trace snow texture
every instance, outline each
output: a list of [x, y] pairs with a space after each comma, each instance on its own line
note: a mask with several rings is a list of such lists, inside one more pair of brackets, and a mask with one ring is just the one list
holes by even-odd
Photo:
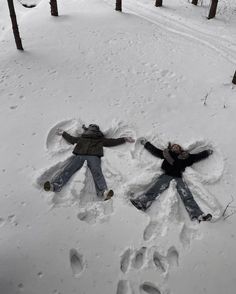
[[[186, 0], [164, 0], [161, 9], [148, 0], [123, 0], [123, 13], [114, 11], [115, 2], [110, 0], [58, 0], [59, 18], [51, 17], [48, 0], [26, 0], [14, 1], [19, 28], [25, 52], [16, 51], [12, 33], [7, 1], [0, 0], [0, 96], [1, 100], [0, 119], [1, 124], [0, 165], [1, 180], [0, 195], [1, 208], [0, 212], [1, 246], [0, 292], [4, 294], [57, 294], [72, 293], [89, 294], [93, 293], [116, 294], [181, 294], [185, 293], [232, 294], [235, 289], [235, 207], [234, 198], [236, 170], [235, 165], [235, 87], [231, 82], [236, 62], [236, 5], [234, 0], [220, 0], [215, 20], [207, 20], [210, 0], [202, 0], [197, 7]], [[176, 183], [172, 181], [168, 189], [157, 198], [146, 212], [139, 211], [130, 202], [130, 198], [143, 194], [162, 173], [161, 166], [162, 161], [148, 153], [139, 142], [144, 137], [160, 149], [167, 147], [169, 141], [178, 143], [191, 153], [212, 149], [213, 153], [210, 157], [186, 169], [184, 177], [196, 201], [204, 212], [213, 214], [213, 222], [191, 221], [176, 190]], [[112, 199], [105, 201], [97, 197], [91, 173], [85, 164], [59, 193], [43, 191], [43, 183], [56, 175], [65, 166], [74, 148], [57, 134], [57, 128], [62, 129], [75, 136], [81, 134], [83, 124], [97, 123], [106, 136], [112, 138], [131, 136], [136, 140], [134, 144], [127, 143], [113, 148], [104, 148], [102, 167], [108, 186], [116, 192]], [[36, 8], [27, 8], [21, 4], [36, 5]]]

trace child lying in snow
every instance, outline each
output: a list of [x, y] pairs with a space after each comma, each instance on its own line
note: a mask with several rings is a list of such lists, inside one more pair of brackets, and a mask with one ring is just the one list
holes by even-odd
[[187, 166], [190, 166], [194, 163], [203, 159], [206, 158], [214, 152], [211, 150], [206, 150], [196, 154], [191, 154], [183, 150], [181, 146], [177, 144], [173, 144], [169, 143], [168, 147], [163, 151], [157, 148], [145, 139], [141, 139], [140, 143], [152, 154], [157, 157], [164, 159], [161, 167], [165, 172], [159, 177], [154, 185], [143, 195], [141, 195], [135, 199], [130, 200], [135, 207], [144, 211], [151, 206], [152, 203], [155, 199], [158, 196], [165, 190], [169, 187], [170, 181], [174, 179], [177, 185], [177, 190], [182, 200], [191, 219], [191, 220], [206, 221], [213, 219], [211, 214], [204, 214], [194, 199], [191, 192], [186, 184], [182, 178], [182, 174]]
[[87, 161], [88, 167], [92, 174], [95, 185], [96, 191], [98, 196], [103, 196], [105, 201], [112, 197], [114, 193], [112, 190], [108, 190], [107, 186], [101, 167], [101, 158], [103, 155], [103, 147], [109, 147], [116, 146], [122, 144], [126, 142], [132, 143], [135, 141], [130, 137], [124, 137], [116, 139], [110, 138], [105, 138], [103, 134], [100, 130], [99, 126], [91, 123], [87, 129], [83, 124], [84, 133], [81, 136], [77, 137], [72, 136], [59, 128], [56, 135], [61, 135], [65, 140], [71, 144], [76, 144], [76, 145], [73, 151], [73, 155], [70, 159], [69, 162], [59, 174], [49, 182], [50, 181], [44, 182], [44, 189], [47, 191], [52, 191], [59, 192], [62, 188], [68, 181], [74, 173], [81, 169], [85, 161]]

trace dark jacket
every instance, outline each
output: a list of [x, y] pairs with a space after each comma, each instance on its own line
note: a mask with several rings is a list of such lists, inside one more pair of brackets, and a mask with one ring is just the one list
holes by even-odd
[[170, 151], [171, 156], [174, 160], [174, 164], [171, 164], [165, 159], [163, 155], [163, 151], [159, 149], [154, 146], [149, 142], [147, 142], [144, 146], [150, 153], [159, 158], [164, 159], [161, 168], [164, 170], [165, 174], [175, 177], [182, 177], [182, 173], [183, 173], [186, 167], [190, 166], [194, 163], [208, 157], [209, 155], [209, 151], [207, 150], [201, 152], [196, 154], [189, 154], [189, 156], [185, 159], [179, 159], [177, 154], [174, 153]]
[[103, 137], [97, 138], [90, 138], [81, 136], [77, 137], [72, 136], [67, 133], [68, 132], [63, 132], [62, 136], [68, 143], [72, 144], [76, 144], [76, 145], [73, 151], [73, 154], [78, 155], [92, 155], [101, 157], [104, 155], [103, 151], [103, 147], [110, 147], [119, 145], [125, 143], [125, 138], [117, 138], [119, 139], [107, 138]]

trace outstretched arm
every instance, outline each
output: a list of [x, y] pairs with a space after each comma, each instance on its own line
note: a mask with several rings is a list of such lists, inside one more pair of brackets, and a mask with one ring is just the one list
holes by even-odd
[[209, 149], [210, 150], [207, 150], [200, 152], [196, 154], [190, 154], [189, 158], [187, 159], [188, 161], [188, 165], [192, 165], [194, 163], [206, 158], [213, 153], [213, 151]]
[[68, 143], [72, 144], [76, 144], [78, 142], [79, 138], [80, 137], [76, 137], [72, 136], [71, 135], [64, 131], [62, 134], [62, 136]]
[[104, 138], [103, 142], [103, 146], [106, 147], [111, 147], [120, 145], [125, 143], [126, 142], [126, 138], [124, 137], [120, 138], [116, 138], [118, 139], [110, 138]]
[[149, 142], [146, 142], [144, 145], [145, 149], [146, 149], [153, 155], [159, 158], [164, 159], [163, 155], [163, 151], [160, 149], [156, 147]]

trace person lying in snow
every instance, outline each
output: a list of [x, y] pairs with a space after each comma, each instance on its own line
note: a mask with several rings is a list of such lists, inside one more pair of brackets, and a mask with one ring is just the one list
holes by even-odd
[[85, 161], [87, 161], [88, 167], [92, 174], [95, 185], [96, 191], [98, 196], [102, 197], [106, 200], [110, 199], [114, 193], [112, 190], [108, 190], [107, 186], [101, 167], [101, 158], [103, 155], [103, 147], [109, 147], [116, 146], [122, 144], [126, 142], [132, 143], [135, 141], [130, 137], [123, 137], [115, 139], [113, 138], [105, 138], [98, 125], [90, 124], [87, 129], [83, 124], [83, 132], [81, 136], [75, 137], [60, 129], [57, 130], [57, 135], [61, 135], [68, 143], [76, 145], [73, 151], [73, 156], [69, 160], [68, 164], [64, 168], [57, 176], [50, 181], [44, 182], [44, 190], [49, 191], [59, 192], [68, 181], [74, 173], [81, 169]]
[[211, 150], [206, 150], [196, 154], [191, 154], [184, 150], [181, 146], [177, 144], [173, 144], [169, 143], [168, 148], [164, 149], [163, 151], [157, 148], [145, 139], [143, 138], [140, 142], [150, 153], [159, 158], [164, 159], [161, 167], [165, 174], [160, 175], [157, 180], [155, 184], [143, 195], [141, 195], [135, 199], [130, 199], [131, 202], [136, 208], [144, 211], [151, 206], [152, 203], [155, 199], [158, 196], [165, 190], [169, 187], [170, 182], [174, 179], [176, 183], [177, 190], [184, 204], [189, 215], [191, 220], [208, 221], [212, 219], [212, 214], [204, 214], [194, 199], [191, 192], [182, 177], [182, 173], [183, 173], [186, 167], [190, 166], [196, 162], [206, 158], [214, 152]]

